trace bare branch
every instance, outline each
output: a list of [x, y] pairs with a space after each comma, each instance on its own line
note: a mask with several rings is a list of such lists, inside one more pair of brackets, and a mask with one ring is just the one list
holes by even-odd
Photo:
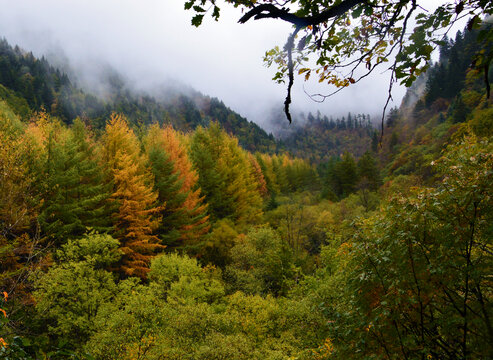
[[297, 27], [294, 32], [290, 35], [286, 44], [286, 48], [288, 57], [288, 78], [289, 78], [287, 95], [284, 104], [284, 110], [287, 118], [290, 124], [292, 123], [292, 119], [289, 108], [291, 101], [291, 91], [294, 81], [294, 67], [292, 57], [292, 51], [294, 47], [294, 40], [298, 32], [300, 31], [301, 27]]

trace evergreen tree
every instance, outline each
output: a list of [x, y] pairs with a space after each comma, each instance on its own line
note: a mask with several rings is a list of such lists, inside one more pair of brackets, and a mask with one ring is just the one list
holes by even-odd
[[[165, 245], [171, 247], [182, 245], [184, 241], [191, 240], [189, 235], [194, 234], [196, 238], [208, 230], [207, 216], [197, 192], [195, 201], [191, 198], [195, 192], [191, 187], [190, 180], [196, 181], [196, 175], [191, 171], [188, 165], [188, 173], [186, 164], [182, 164], [180, 172], [177, 161], [188, 161], [185, 152], [178, 143], [172, 128], [161, 129], [156, 125], [151, 127], [146, 138], [146, 148], [149, 164], [155, 180], [154, 186], [158, 194], [158, 202], [166, 205], [161, 212], [162, 220], [157, 232]], [[175, 157], [176, 161], [172, 160], [171, 156], [168, 151]], [[187, 179], [187, 175], [193, 178]]]
[[335, 164], [334, 169], [332, 175], [332, 179], [333, 189], [335, 193], [338, 197], [343, 198], [355, 191], [356, 185], [358, 181], [358, 175], [356, 163], [352, 155], [346, 152], [343, 156], [341, 160]]
[[465, 122], [467, 118], [467, 117], [470, 113], [470, 110], [464, 102], [462, 97], [460, 93], [456, 98], [452, 105], [449, 109], [449, 113], [450, 111], [452, 115], [452, 120], [454, 123], [458, 123]]
[[347, 128], [349, 129], [353, 129], [351, 128], [355, 127], [357, 126], [353, 126], [353, 121], [351, 113], [349, 111], [347, 118]]
[[392, 153], [394, 151], [396, 147], [399, 143], [399, 137], [396, 131], [393, 131], [391, 135], [391, 137], [389, 143], [389, 149]]
[[192, 138], [191, 145], [191, 156], [199, 174], [199, 184], [206, 197], [211, 213], [215, 219], [229, 218], [239, 225], [244, 225], [256, 220], [260, 216], [262, 200], [257, 189], [257, 184], [253, 176], [253, 171], [246, 152], [239, 147], [236, 139], [230, 137], [216, 124], [212, 124], [208, 129], [198, 128]]
[[110, 194], [109, 186], [103, 183], [103, 174], [95, 156], [94, 148], [87, 138], [84, 126], [81, 121], [76, 121], [71, 132], [52, 129], [48, 136], [45, 180], [48, 191], [45, 195], [42, 209], [38, 219], [44, 233], [58, 242], [65, 242], [67, 237], [74, 237], [81, 236], [89, 227], [101, 232], [109, 231], [111, 227], [109, 219], [109, 206], [108, 201]]
[[324, 181], [322, 189], [322, 197], [328, 199], [332, 201], [337, 201], [337, 196], [335, 193], [335, 172], [334, 174], [336, 164], [341, 161], [338, 157], [332, 156], [329, 160], [324, 167], [325, 168], [323, 173], [324, 177]]
[[371, 145], [372, 151], [376, 153], [378, 151], [378, 147], [379, 141], [378, 136], [376, 131], [374, 131], [372, 132], [372, 136]]
[[375, 159], [370, 152], [367, 151], [358, 161], [357, 165], [358, 169], [359, 185], [364, 188], [373, 191], [377, 190], [379, 186], [381, 181], [380, 177], [380, 173]]
[[210, 213], [214, 220], [226, 217], [233, 213], [233, 204], [231, 200], [225, 193], [226, 183], [226, 173], [217, 171], [217, 166], [219, 158], [222, 154], [222, 144], [225, 134], [222, 133], [218, 125], [212, 125], [208, 130], [200, 127], [195, 131], [191, 140], [190, 154], [195, 168], [200, 176], [198, 182], [209, 206]]
[[395, 126], [396, 123], [399, 118], [399, 111], [397, 107], [393, 107], [395, 108], [391, 108], [386, 118], [386, 125], [387, 127], [391, 127]]
[[108, 168], [111, 172], [113, 183], [113, 193], [111, 197], [118, 207], [118, 211], [114, 214], [115, 236], [120, 242], [123, 256], [120, 261], [118, 270], [124, 275], [145, 278], [149, 268], [150, 261], [154, 255], [165, 247], [154, 233], [159, 225], [160, 220], [158, 216], [163, 206], [156, 205], [158, 194], [153, 192], [153, 185], [152, 176], [145, 166], [145, 161], [140, 152], [140, 147], [136, 136], [128, 127], [125, 118], [120, 115], [113, 114], [108, 122], [104, 136], [104, 152]]
[[187, 195], [186, 193], [180, 193], [181, 186], [181, 182], [177, 174], [172, 172], [174, 171], [173, 163], [163, 149], [155, 146], [147, 150], [149, 165], [154, 176], [154, 188], [158, 195], [158, 202], [165, 205], [161, 212], [162, 220], [158, 229], [156, 232], [162, 241], [167, 247], [172, 246], [176, 246], [180, 236], [180, 229], [183, 225], [185, 220], [185, 209], [183, 205]]

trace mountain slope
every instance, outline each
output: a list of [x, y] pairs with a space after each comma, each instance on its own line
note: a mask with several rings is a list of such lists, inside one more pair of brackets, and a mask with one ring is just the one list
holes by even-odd
[[4, 39], [0, 41], [0, 98], [6, 101], [21, 118], [27, 119], [31, 112], [43, 110], [58, 117], [66, 123], [70, 123], [79, 116], [98, 129], [102, 129], [111, 112], [123, 113], [134, 126], [148, 125], [152, 123], [168, 123], [183, 131], [193, 130], [198, 126], [206, 126], [212, 121], [216, 121], [229, 132], [237, 137], [241, 145], [251, 151], [274, 152], [278, 148], [274, 138], [257, 125], [234, 112], [217, 99], [205, 96], [196, 91], [167, 90], [165, 94], [151, 94], [140, 91], [132, 91], [119, 74], [110, 69], [103, 76], [102, 81], [107, 92], [104, 98], [79, 88], [69, 76], [53, 66], [44, 58], [38, 59], [32, 53], [24, 51], [17, 46], [13, 47]]

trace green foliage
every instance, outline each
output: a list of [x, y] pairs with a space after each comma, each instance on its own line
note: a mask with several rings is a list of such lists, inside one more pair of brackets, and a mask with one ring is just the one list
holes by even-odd
[[14, 91], [10, 90], [4, 86], [0, 84], [0, 97], [16, 115], [23, 119], [25, 119], [30, 115], [31, 111], [27, 102], [24, 98], [16, 95]]
[[196, 260], [174, 254], [160, 256], [153, 261], [149, 287], [138, 285], [131, 279], [121, 282], [119, 286], [119, 295], [112, 301], [102, 306], [95, 321], [97, 330], [91, 337], [85, 348], [97, 358], [106, 359], [129, 359], [133, 358], [156, 359], [164, 357], [174, 359], [199, 359], [222, 358], [245, 359], [283, 359], [298, 352], [296, 339], [290, 333], [291, 324], [296, 324], [294, 318], [284, 316], [281, 306], [271, 297], [247, 296], [239, 292], [225, 298], [217, 273], [212, 268], [200, 268]]
[[355, 191], [358, 180], [358, 169], [355, 161], [353, 157], [350, 153], [345, 153], [340, 161], [335, 160], [329, 167], [327, 171], [327, 185], [331, 191], [339, 198], [343, 198]]
[[378, 167], [375, 159], [370, 152], [366, 152], [357, 162], [359, 182], [359, 187], [367, 189], [374, 191], [378, 189], [381, 183], [380, 175]]
[[184, 207], [184, 203], [187, 198], [188, 194], [180, 191], [182, 187], [182, 182], [179, 178], [179, 174], [175, 172], [174, 163], [162, 148], [154, 147], [148, 151], [148, 161], [155, 180], [154, 186], [158, 194], [158, 202], [166, 205], [161, 212], [162, 219], [159, 227], [157, 230], [162, 241], [166, 246], [176, 246], [181, 235], [180, 230], [183, 226], [187, 224], [187, 213]]
[[279, 295], [287, 292], [290, 280], [294, 277], [295, 269], [291, 249], [281, 239], [277, 233], [270, 228], [266, 227], [251, 230], [244, 236], [238, 237], [235, 245], [231, 250], [231, 264], [226, 267], [225, 276], [228, 280], [230, 284], [230, 291], [235, 291], [240, 290], [248, 294], [272, 294]]
[[277, 207], [266, 213], [265, 218], [272, 227], [277, 230], [281, 237], [289, 246], [293, 252], [296, 262], [302, 262], [308, 253], [315, 254], [319, 252], [320, 246], [325, 240], [325, 230], [322, 223], [326, 220], [326, 216], [324, 204], [318, 204], [308, 191], [289, 198], [279, 197], [279, 203]]
[[24, 127], [21, 121], [6, 101], [0, 100], [0, 131], [1, 131], [7, 134], [14, 135], [21, 133]]
[[117, 296], [109, 302], [104, 303], [100, 308], [94, 322], [95, 331], [85, 345], [85, 350], [90, 353], [98, 359], [124, 359], [139, 358], [150, 359], [146, 354], [153, 345], [153, 338], [156, 331], [167, 317], [162, 305], [151, 295], [149, 290], [140, 285], [134, 277], [118, 283]]
[[191, 157], [199, 175], [199, 184], [208, 204], [211, 215], [215, 220], [229, 218], [236, 224], [242, 226], [254, 222], [260, 218], [262, 202], [254, 176], [254, 171], [246, 153], [239, 147], [236, 140], [230, 137], [216, 124], [212, 124], [208, 129], [198, 128], [192, 137], [191, 148]]
[[109, 216], [111, 209], [109, 205], [110, 189], [109, 184], [104, 182], [103, 171], [96, 156], [94, 146], [88, 138], [85, 127], [80, 120], [75, 120], [71, 133], [65, 134], [50, 132], [46, 152], [46, 158], [44, 178], [46, 190], [45, 199], [39, 218], [40, 225], [43, 231], [58, 243], [63, 243], [66, 237], [80, 236], [89, 228], [102, 232], [110, 231], [111, 227]]
[[484, 109], [475, 111], [471, 120], [471, 125], [472, 129], [477, 136], [482, 137], [491, 137], [493, 134], [493, 107], [490, 106]]
[[353, 271], [347, 284], [347, 291], [359, 296], [350, 298], [350, 311], [333, 326], [333, 335], [337, 341], [337, 358], [355, 354], [355, 348], [359, 349], [361, 358], [386, 351], [393, 358], [437, 357], [486, 358], [491, 356], [493, 349], [489, 340], [491, 336], [491, 311], [490, 294], [491, 282], [487, 275], [491, 271], [492, 259], [490, 251], [492, 235], [491, 231], [492, 203], [490, 194], [492, 187], [492, 144], [467, 135], [455, 145], [450, 145], [443, 157], [434, 164], [442, 177], [442, 183], [435, 189], [419, 189], [408, 197], [397, 196], [384, 213], [372, 220], [362, 222], [354, 238], [354, 249], [352, 253]]
[[92, 232], [77, 240], [70, 240], [56, 252], [56, 263], [45, 273], [39, 272], [32, 277], [36, 288], [33, 295], [36, 300], [36, 308], [41, 319], [46, 319], [47, 331], [69, 339], [74, 345], [84, 343], [89, 335], [95, 330], [94, 320], [101, 305], [109, 301], [117, 292], [117, 288], [113, 274], [105, 270], [119, 259], [121, 255], [117, 249], [119, 242], [110, 236]]
[[230, 260], [230, 249], [234, 246], [234, 242], [239, 233], [230, 219], [221, 219], [215, 223], [211, 233], [206, 236], [201, 244], [199, 244], [200, 248], [197, 250], [202, 260], [207, 263], [211, 263], [221, 267], [222, 269]]
[[162, 255], [153, 260], [150, 273], [151, 287], [157, 296], [165, 299], [172, 304], [191, 304], [199, 302], [213, 303], [219, 300], [224, 294], [224, 290], [220, 278], [220, 273], [213, 267], [201, 268], [196, 259], [175, 254], [170, 254]]

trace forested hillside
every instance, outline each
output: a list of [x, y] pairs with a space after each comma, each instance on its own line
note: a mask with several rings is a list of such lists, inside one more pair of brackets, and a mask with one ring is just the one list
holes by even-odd
[[159, 92], [154, 96], [141, 91], [132, 91], [119, 74], [110, 69], [103, 73], [101, 81], [106, 90], [103, 98], [81, 89], [62, 71], [51, 66], [44, 57], [40, 59], [35, 58], [32, 53], [11, 46], [3, 38], [0, 42], [0, 95], [22, 119], [27, 120], [32, 112], [42, 110], [70, 125], [75, 118], [79, 117], [97, 129], [103, 129], [107, 118], [114, 112], [124, 113], [133, 126], [144, 126], [154, 123], [169, 124], [182, 131], [192, 130], [201, 125], [206, 126], [212, 121], [217, 121], [230, 133], [236, 136], [242, 145], [253, 151], [272, 152], [276, 150], [275, 140], [256, 124], [242, 117], [228, 108], [218, 99], [208, 97], [192, 90], [181, 91], [175, 90], [166, 91], [166, 100]]
[[290, 126], [283, 117], [284, 127], [288, 128], [281, 140], [283, 146], [296, 156], [306, 158], [315, 163], [327, 162], [331, 156], [337, 156], [347, 151], [358, 157], [362, 156], [368, 150], [376, 151], [379, 139], [377, 131], [368, 114], [352, 114], [348, 112], [347, 116], [335, 117], [322, 116], [319, 112], [315, 117], [311, 112], [300, 126]]
[[168, 102], [137, 96], [122, 88], [106, 101], [75, 88], [68, 77], [45, 62], [2, 41], [0, 52], [0, 355], [4, 359], [488, 359], [493, 358], [493, 241], [493, 106], [486, 90], [483, 73], [466, 65], [475, 50], [476, 37], [466, 31], [442, 46], [439, 62], [427, 73], [425, 91], [414, 105], [389, 110], [381, 142], [367, 115], [350, 114], [343, 118], [309, 114], [302, 128], [277, 142], [257, 126], [229, 110], [221, 101], [203, 96], [177, 96]]

